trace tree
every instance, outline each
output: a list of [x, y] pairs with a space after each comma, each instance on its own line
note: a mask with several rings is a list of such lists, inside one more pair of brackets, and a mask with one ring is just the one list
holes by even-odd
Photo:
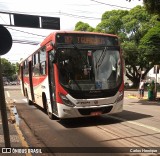
[[140, 42], [139, 49], [142, 52], [140, 53], [144, 53], [143, 58], [143, 60], [145, 63], [147, 59], [147, 62], [151, 62], [152, 64], [153, 65], [160, 64], [160, 43], [159, 45], [160, 41], [160, 24], [158, 23], [157, 25], [149, 30], [141, 40]]
[[80, 21], [75, 25], [75, 30], [78, 31], [86, 31], [93, 32], [94, 30], [95, 29], [88, 24], [89, 23], [84, 23]]
[[[120, 37], [120, 39], [123, 51], [123, 55], [125, 60], [126, 68], [126, 76], [133, 82], [134, 86], [138, 86], [141, 77], [145, 78], [150, 69], [154, 66], [155, 62], [154, 59], [158, 61], [158, 59], [156, 55], [152, 55], [152, 59], [151, 60], [151, 55], [145, 55], [149, 53], [148, 51], [147, 53], [147, 48], [149, 49], [150, 47], [144, 48], [147, 44], [146, 42], [145, 45], [143, 39], [148, 32], [150, 32], [150, 28], [151, 29], [153, 30], [158, 28], [155, 27], [158, 23], [157, 19], [158, 15], [150, 15], [145, 9], [145, 7], [141, 6], [136, 6], [136, 7], [130, 10], [131, 11], [121, 10], [117, 10], [107, 11], [102, 15], [102, 19], [101, 23], [98, 24], [95, 30], [97, 32], [109, 33], [116, 34]], [[151, 54], [153, 54], [154, 50], [152, 47], [152, 51]], [[156, 49], [160, 48], [157, 45]], [[140, 72], [143, 71], [143, 73]]]
[[[139, 84], [140, 76], [145, 77], [148, 72], [150, 69], [148, 65], [148, 63], [142, 61], [143, 59], [143, 53], [140, 52], [138, 48], [140, 41], [150, 28], [154, 27], [155, 23], [155, 16], [154, 18], [146, 12], [145, 8], [141, 6], [137, 6], [129, 11], [123, 10], [114, 10], [105, 12], [102, 16], [102, 21], [97, 26], [95, 31], [102, 32], [116, 34], [120, 37], [122, 47], [123, 51], [123, 55], [125, 60], [126, 66], [126, 75], [133, 83], [135, 87]], [[145, 71], [142, 76], [141, 74], [141, 70], [145, 70]]]
[[15, 64], [13, 64], [6, 59], [5, 58], [1, 58], [2, 70], [2, 75], [3, 77], [7, 77], [8, 79], [12, 80], [12, 77], [15, 73], [16, 75], [16, 68]]
[[[145, 55], [146, 53], [144, 49], [143, 50], [139, 48], [141, 41], [148, 31], [155, 26], [157, 22], [156, 20], [156, 16], [152, 16], [147, 13], [144, 7], [140, 6], [137, 6], [129, 11], [129, 14], [123, 17], [123, 19], [124, 27], [128, 37], [128, 41], [125, 41], [122, 45], [124, 53], [124, 57], [126, 62], [126, 76], [133, 82], [134, 86], [137, 86], [139, 82], [140, 78], [145, 78], [150, 69], [153, 67], [154, 63], [153, 60], [150, 64], [150, 56], [147, 56]], [[143, 74], [142, 72], [143, 70]]]
[[106, 33], [117, 34], [123, 33], [123, 28], [122, 17], [128, 14], [128, 11], [126, 10], [113, 10], [111, 11], [106, 11], [102, 16], [102, 18], [101, 23], [98, 24], [95, 30], [95, 31], [100, 32]]
[[[160, 16], [160, 0], [143, 0], [143, 3], [147, 11], [151, 14], [156, 14]], [[132, 0], [126, 0], [130, 2]]]

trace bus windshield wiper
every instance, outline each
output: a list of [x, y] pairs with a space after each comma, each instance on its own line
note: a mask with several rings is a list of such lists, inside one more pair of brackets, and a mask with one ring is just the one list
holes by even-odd
[[79, 90], [82, 90], [80, 86], [79, 85], [76, 80], [73, 79], [71, 80], [70, 81], [68, 84], [69, 87], [72, 88], [71, 85], [72, 81], [75, 83]]
[[100, 56], [97, 62], [96, 63], [96, 68], [100, 68], [99, 67], [102, 63], [105, 57], [107, 48], [105, 47]]

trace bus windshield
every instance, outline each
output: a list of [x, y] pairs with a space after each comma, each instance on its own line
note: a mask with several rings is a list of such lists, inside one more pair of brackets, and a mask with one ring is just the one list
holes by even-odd
[[67, 48], [58, 49], [57, 51], [58, 57], [57, 57], [59, 73], [59, 78], [60, 84], [66, 88], [66, 89], [77, 90], [85, 91], [96, 90], [100, 90], [113, 89], [120, 85], [122, 81], [122, 65], [119, 51], [114, 49], [110, 49], [106, 47], [98, 49], [96, 49], [89, 50], [89, 49]]

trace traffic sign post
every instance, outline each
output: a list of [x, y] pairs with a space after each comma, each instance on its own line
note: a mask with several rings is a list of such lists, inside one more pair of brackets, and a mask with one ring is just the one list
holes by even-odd
[[155, 83], [155, 100], [157, 97], [157, 75], [159, 72], [159, 65], [154, 65], [154, 74], [156, 74]]
[[[4, 135], [5, 147], [11, 147], [10, 140], [9, 130], [8, 126], [8, 122], [6, 106], [5, 99], [4, 90], [2, 74], [1, 57], [0, 58], [0, 106], [2, 122], [3, 130]], [[10, 49], [12, 45], [12, 38], [10, 34], [6, 28], [1, 25], [0, 26], [0, 56], [7, 53]]]
[[4, 135], [5, 147], [11, 147], [10, 142], [10, 138], [8, 125], [8, 121], [6, 107], [5, 99], [4, 90], [2, 76], [1, 60], [1, 57], [0, 60], [0, 106], [2, 121], [3, 131]]

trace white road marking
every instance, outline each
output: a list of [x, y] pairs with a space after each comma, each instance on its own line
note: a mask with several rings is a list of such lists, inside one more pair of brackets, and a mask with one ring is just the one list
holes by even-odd
[[23, 102], [27, 102], [27, 99], [26, 98], [21, 100], [25, 101]]
[[12, 99], [14, 103], [25, 103], [23, 102], [27, 103], [27, 99], [19, 99], [15, 100], [17, 99]]
[[135, 125], [149, 129], [157, 132], [160, 133], [160, 129], [159, 129], [155, 127], [150, 126], [140, 123], [133, 121], [129, 121], [125, 119], [121, 118], [108, 115], [110, 118], [116, 119], [121, 121], [130, 123]]
[[6, 91], [7, 96], [10, 97], [10, 95], [8, 91]]

